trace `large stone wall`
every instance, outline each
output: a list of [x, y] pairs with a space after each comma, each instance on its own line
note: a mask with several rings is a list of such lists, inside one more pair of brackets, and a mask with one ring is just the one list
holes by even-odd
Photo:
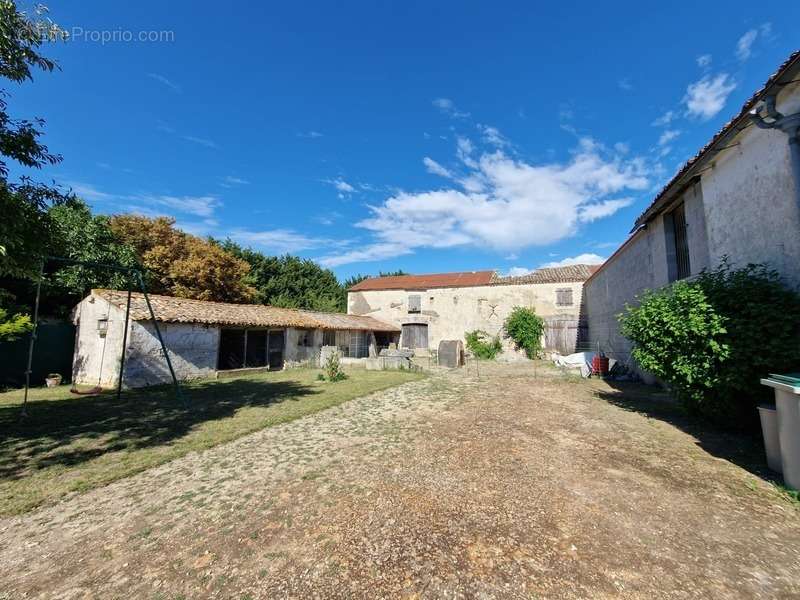
[[[216, 371], [220, 331], [216, 326], [185, 323], [159, 323], [159, 328], [170, 357], [176, 376], [179, 380], [186, 380], [213, 376]], [[127, 387], [139, 387], [171, 382], [171, 376], [152, 322], [133, 322], [130, 329], [123, 382]]]
[[[795, 193], [795, 184], [791, 170], [788, 136], [780, 131], [760, 129], [751, 125], [734, 139], [737, 145], [719, 154], [710, 168], [701, 176], [708, 228], [708, 239], [712, 265], [717, 263], [726, 254], [735, 265], [765, 262], [781, 273], [792, 287], [800, 290], [800, 210]], [[800, 84], [795, 83], [784, 88], [777, 97], [777, 109], [785, 115], [800, 111]]]
[[[100, 298], [89, 296], [78, 304], [73, 315], [76, 326], [76, 338], [74, 350], [72, 381], [79, 385], [111, 387], [116, 385], [119, 371], [125, 315], [124, 311]], [[98, 321], [107, 319], [108, 326], [104, 337], [98, 330]]]
[[[745, 129], [702, 171], [699, 182], [687, 189], [673, 204], [684, 201], [687, 226], [687, 239], [692, 277], [706, 268], [715, 268], [726, 255], [735, 267], [751, 263], [765, 263], [778, 271], [790, 286], [800, 290], [800, 209], [797, 199], [791, 170], [788, 139], [784, 133], [752, 126]], [[590, 343], [601, 348], [611, 356], [630, 365], [630, 343], [620, 335], [616, 316], [623, 311], [626, 304], [635, 304], [637, 296], [647, 289], [659, 288], [669, 283], [669, 259], [667, 253], [667, 232], [662, 214], [651, 221], [608, 261], [585, 285], [586, 309]], [[800, 110], [800, 84], [785, 86], [778, 98], [778, 110], [787, 115]]]
[[[367, 315], [400, 326], [404, 324], [423, 323], [428, 325], [428, 348], [436, 349], [441, 340], [464, 340], [465, 331], [483, 330], [492, 335], [502, 335], [503, 323], [515, 306], [533, 307], [540, 316], [547, 318], [561, 317], [567, 320], [578, 320], [582, 293], [582, 282], [571, 283], [499, 285], [456, 288], [441, 288], [422, 291], [410, 290], [387, 290], [352, 292], [348, 294], [348, 314]], [[573, 305], [568, 307], [556, 306], [556, 289], [573, 289]], [[421, 299], [421, 313], [408, 313], [408, 300], [410, 295], [419, 295]], [[504, 340], [505, 349], [512, 350], [510, 341]]]

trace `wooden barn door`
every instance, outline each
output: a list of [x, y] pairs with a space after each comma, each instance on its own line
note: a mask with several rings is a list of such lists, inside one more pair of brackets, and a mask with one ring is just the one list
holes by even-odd
[[407, 324], [402, 326], [402, 347], [410, 349], [428, 349], [428, 328], [427, 324]]

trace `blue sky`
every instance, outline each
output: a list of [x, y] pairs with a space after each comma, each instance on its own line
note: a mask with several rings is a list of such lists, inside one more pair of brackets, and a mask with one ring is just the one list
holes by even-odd
[[[59, 61], [62, 70], [10, 90], [12, 115], [46, 118], [46, 143], [65, 160], [37, 177], [70, 186], [98, 211], [172, 215], [187, 232], [233, 239], [268, 253], [288, 252], [317, 260], [341, 276], [401, 268], [414, 273], [485, 269], [517, 273], [546, 264], [607, 257], [626, 236], [634, 220], [674, 171], [703, 145], [796, 47], [800, 4], [783, 4], [780, 19], [753, 15], [750, 2], [617, 3], [614, 9], [599, 3], [411, 2], [313, 3], [109, 2], [52, 0], [49, 15], [74, 35], [70, 42], [47, 45], [46, 52]], [[138, 41], [139, 32], [151, 32], [156, 41]]]

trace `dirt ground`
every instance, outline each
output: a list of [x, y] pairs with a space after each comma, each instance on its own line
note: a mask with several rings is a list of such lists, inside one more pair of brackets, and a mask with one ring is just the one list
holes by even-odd
[[461, 371], [437, 374], [183, 458], [48, 507], [0, 521], [0, 598], [524, 598], [779, 598], [800, 597], [800, 510], [760, 476], [761, 460], [750, 439], [693, 428], [665, 400], [636, 385], [617, 390], [607, 383], [567, 378], [548, 368], [524, 364], [484, 366], [479, 377]]

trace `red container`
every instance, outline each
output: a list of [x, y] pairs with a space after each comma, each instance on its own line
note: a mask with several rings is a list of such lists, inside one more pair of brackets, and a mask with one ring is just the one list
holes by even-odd
[[609, 360], [606, 356], [594, 355], [592, 362], [592, 370], [594, 375], [604, 376], [608, 373], [609, 367]]

